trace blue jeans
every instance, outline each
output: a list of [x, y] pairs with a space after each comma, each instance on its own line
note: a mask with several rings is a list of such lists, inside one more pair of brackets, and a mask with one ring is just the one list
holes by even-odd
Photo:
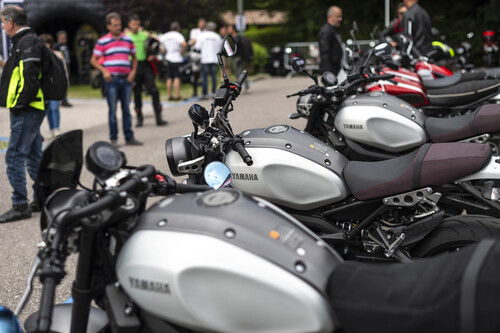
[[49, 127], [51, 130], [55, 129], [59, 129], [60, 125], [60, 116], [59, 109], [61, 102], [61, 101], [50, 100], [48, 101], [47, 102], [47, 108], [46, 108], [48, 123], [49, 123]]
[[215, 93], [216, 87], [216, 73], [215, 71], [217, 64], [202, 64], [202, 91], [203, 95], [207, 95], [208, 91], [208, 78], [209, 74], [211, 76], [212, 86], [212, 93]]
[[20, 111], [10, 111], [10, 127], [11, 133], [9, 141], [9, 145], [5, 157], [7, 169], [7, 177], [13, 189], [12, 200], [13, 205], [25, 204], [28, 203], [26, 184], [26, 168], [31, 179], [36, 181], [42, 155], [42, 145], [43, 139], [40, 133], [40, 128], [45, 115], [45, 111], [33, 110], [24, 110]]
[[122, 123], [125, 139], [129, 140], [133, 138], [134, 134], [131, 127], [132, 123], [129, 105], [131, 96], [131, 89], [132, 85], [128, 82], [126, 76], [121, 76], [117, 77], [113, 77], [111, 81], [104, 81], [107, 101], [109, 110], [108, 113], [108, 119], [110, 135], [110, 140], [117, 140], [118, 136], [118, 132], [116, 114], [117, 104], [120, 100], [122, 111]]

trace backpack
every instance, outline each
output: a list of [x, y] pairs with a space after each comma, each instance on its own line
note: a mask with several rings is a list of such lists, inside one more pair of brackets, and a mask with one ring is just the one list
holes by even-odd
[[43, 45], [43, 51], [41, 81], [41, 87], [45, 100], [63, 100], [66, 96], [69, 82], [68, 79], [63, 61], [56, 56], [53, 51]]

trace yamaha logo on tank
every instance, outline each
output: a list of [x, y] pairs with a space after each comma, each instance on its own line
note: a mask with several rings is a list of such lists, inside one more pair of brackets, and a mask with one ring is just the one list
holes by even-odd
[[253, 181], [257, 181], [259, 180], [257, 174], [238, 173], [232, 173], [232, 176], [233, 180], [238, 180]]
[[129, 276], [129, 281], [132, 288], [140, 289], [159, 293], [170, 294], [171, 292], [168, 283], [160, 282], [156, 281], [152, 281], [141, 279], [130, 277]]

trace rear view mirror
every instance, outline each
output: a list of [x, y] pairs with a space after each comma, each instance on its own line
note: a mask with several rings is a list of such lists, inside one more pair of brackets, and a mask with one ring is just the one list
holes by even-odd
[[237, 46], [235, 41], [233, 37], [230, 35], [226, 35], [226, 36], [223, 41], [222, 48], [221, 46], [220, 54], [226, 57], [232, 57], [236, 54], [237, 50]]
[[206, 184], [214, 189], [217, 189], [226, 187], [230, 184], [232, 180], [232, 176], [229, 168], [225, 164], [221, 162], [216, 161], [208, 164], [204, 171], [204, 177]]
[[383, 43], [376, 45], [373, 49], [373, 55], [378, 58], [384, 58], [389, 57], [392, 53], [392, 46], [388, 43]]
[[0, 332], [5, 333], [21, 333], [22, 331], [17, 317], [10, 310], [5, 307], [0, 305]]
[[305, 66], [306, 64], [304, 59], [300, 57], [294, 57], [290, 60], [290, 64], [294, 71], [299, 72], [303, 71], [305, 68]]

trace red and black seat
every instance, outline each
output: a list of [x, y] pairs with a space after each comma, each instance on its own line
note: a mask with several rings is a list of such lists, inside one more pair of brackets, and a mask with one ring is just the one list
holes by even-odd
[[436, 144], [426, 144], [413, 152], [393, 159], [375, 162], [366, 162], [350, 161], [343, 170], [345, 180], [352, 194], [359, 200], [366, 200], [384, 197], [402, 193], [429, 186], [440, 186], [469, 175], [480, 170], [489, 162], [491, 154], [491, 148], [487, 145], [471, 143], [440, 143]]
[[425, 128], [429, 138], [433, 142], [447, 142], [460, 140], [483, 134], [500, 132], [500, 104], [486, 104], [481, 106], [474, 112], [460, 116], [449, 118], [438, 118], [430, 117], [425, 120]]

